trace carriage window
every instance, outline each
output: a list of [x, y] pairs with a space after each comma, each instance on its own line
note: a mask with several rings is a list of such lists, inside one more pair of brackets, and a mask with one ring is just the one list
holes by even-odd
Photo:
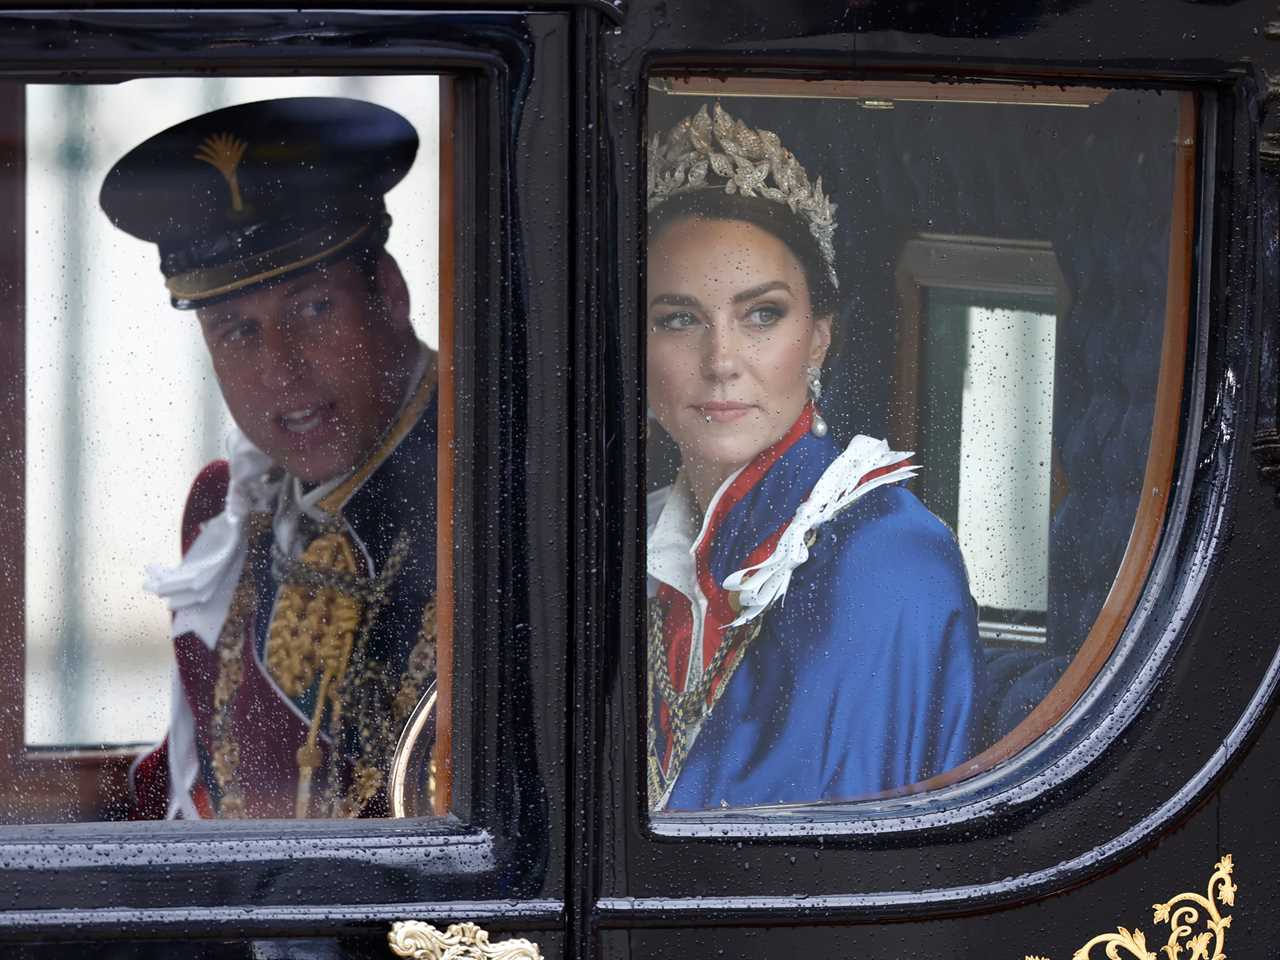
[[6, 637], [0, 675], [9, 707], [0, 721], [0, 820], [32, 822], [133, 818], [386, 816], [392, 812], [392, 759], [407, 726], [416, 728], [419, 769], [399, 770], [414, 812], [428, 813], [431, 713], [442, 611], [436, 596], [438, 415], [449, 320], [439, 310], [440, 95], [436, 77], [139, 79], [112, 85], [0, 86], [0, 221], [13, 230], [0, 257], [6, 362], [3, 401], [7, 456], [3, 467]]
[[1043, 735], [1078, 699], [1112, 649], [1139, 597], [1156, 545], [1171, 481], [1187, 337], [1196, 105], [1191, 95], [1091, 88], [662, 77], [650, 83], [645, 323], [648, 430], [647, 770], [651, 810], [666, 813], [882, 799], [943, 787], [990, 770]]

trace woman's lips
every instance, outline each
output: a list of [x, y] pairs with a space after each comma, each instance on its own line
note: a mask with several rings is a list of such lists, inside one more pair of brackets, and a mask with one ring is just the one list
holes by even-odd
[[695, 408], [707, 423], [728, 423], [738, 421], [753, 409], [753, 405], [731, 402], [714, 401], [699, 405]]

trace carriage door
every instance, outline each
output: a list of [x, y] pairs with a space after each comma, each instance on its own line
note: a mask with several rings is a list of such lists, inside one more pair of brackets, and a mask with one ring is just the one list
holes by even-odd
[[[573, 39], [581, 12], [374, 13], [245, 10], [230, 12], [36, 12], [0, 14], [0, 312], [3, 319], [3, 625], [0, 818], [5, 956], [393, 957], [503, 949], [508, 956], [564, 957], [569, 822], [566, 718], [575, 569], [568, 537], [576, 453], [566, 421], [577, 297], [572, 295]], [[401, 403], [362, 465], [335, 489], [277, 462], [246, 468], [237, 498], [198, 485], [188, 508], [187, 539], [227, 534], [213, 566], [235, 556], [237, 529], [257, 530], [262, 578], [292, 569], [303, 607], [290, 628], [301, 647], [223, 647], [215, 624], [209, 702], [173, 681], [175, 627], [164, 602], [142, 590], [145, 563], [176, 566], [187, 491], [205, 464], [226, 457], [236, 409], [223, 369], [212, 368], [205, 312], [173, 309], [184, 296], [233, 305], [243, 277], [194, 272], [113, 224], [98, 203], [106, 173], [130, 148], [184, 120], [289, 98], [335, 98], [329, 133], [307, 141], [280, 127], [212, 131], [199, 147], [174, 153], [152, 207], [129, 211], [164, 231], [183, 227], [165, 198], [195, 194], [196, 208], [240, 225], [234, 243], [253, 244], [256, 229], [293, 229], [261, 213], [290, 203], [300, 216], [324, 215], [326, 176], [345, 176], [348, 195], [370, 187], [383, 145], [334, 119], [344, 110], [386, 118], [416, 133], [411, 165], [385, 199], [387, 216], [340, 237], [332, 225], [255, 254], [254, 289], [290, 295], [273, 277], [341, 276], [354, 263], [333, 254], [366, 229], [382, 229], [399, 276], [385, 309], [407, 311], [419, 352]], [[281, 496], [309, 512], [320, 488], [336, 497], [325, 528], [348, 567], [289, 556]], [[297, 755], [314, 777], [278, 810], [263, 789], [271, 752], [309, 724], [318, 731]], [[366, 402], [348, 389], [365, 357], [322, 337], [314, 345], [349, 409]], [[354, 424], [317, 394], [319, 408], [280, 412], [278, 425], [301, 437], [327, 416], [337, 436]], [[291, 311], [286, 350], [317, 324], [341, 329], [328, 300]], [[273, 314], [223, 322], [226, 343], [244, 350]], [[340, 643], [349, 605], [348, 658], [324, 652], [303, 679], [314, 635]], [[192, 790], [175, 796], [162, 777], [189, 768]], [[322, 747], [345, 758], [348, 773], [324, 774]], [[166, 737], [191, 746], [157, 762], [152, 749]], [[409, 524], [435, 530], [423, 544], [397, 535]], [[384, 263], [362, 280], [386, 292]], [[185, 734], [172, 698], [189, 699]], [[330, 684], [301, 707], [311, 679]], [[232, 442], [232, 486], [245, 451]], [[361, 668], [330, 677], [330, 660]], [[159, 266], [195, 286], [166, 283]], [[312, 599], [344, 596], [322, 611]], [[336, 172], [334, 149], [353, 165]]]
[[603, 956], [1246, 956], [1266, 949], [1275, 899], [1265, 782], [1277, 741], [1265, 718], [1276, 678], [1273, 572], [1277, 520], [1271, 494], [1248, 463], [1255, 430], [1274, 429], [1273, 303], [1264, 308], [1274, 239], [1258, 169], [1261, 19], [1250, 30], [1203, 6], [1183, 5], [1157, 28], [1093, 4], [941, 12], [883, 4], [728, 12], [697, 4], [635, 7], [613, 51], [609, 114], [619, 147], [619, 375], [624, 387], [613, 451], [632, 483], [617, 491], [617, 671], [606, 675], [601, 807], [610, 819], [596, 917]]

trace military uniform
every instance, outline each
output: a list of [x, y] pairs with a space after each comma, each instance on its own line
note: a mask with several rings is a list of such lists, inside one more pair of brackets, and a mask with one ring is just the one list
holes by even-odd
[[[206, 467], [191, 489], [182, 522], [183, 562], [174, 570], [151, 568], [149, 584], [173, 609], [176, 665], [170, 728], [164, 741], [134, 765], [131, 782], [137, 817], [386, 816], [388, 766], [404, 724], [435, 679], [436, 405], [434, 355], [419, 343], [417, 361], [398, 411], [362, 462], [323, 482], [303, 483], [237, 431], [229, 458]], [[408, 170], [417, 148], [416, 132], [399, 114], [371, 104], [336, 98], [299, 98], [240, 105], [194, 118], [150, 138], [117, 163], [103, 183], [101, 205], [118, 227], [157, 244], [172, 303], [181, 310], [219, 304], [368, 251], [380, 251], [390, 224], [382, 197]]]

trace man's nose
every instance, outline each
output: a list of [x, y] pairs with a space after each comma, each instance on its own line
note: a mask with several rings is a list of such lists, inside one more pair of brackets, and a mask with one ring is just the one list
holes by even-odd
[[717, 318], [709, 324], [704, 340], [703, 365], [704, 375], [713, 380], [731, 379], [740, 372], [741, 348], [738, 332], [734, 324]]
[[279, 327], [273, 327], [264, 331], [260, 359], [260, 374], [263, 385], [270, 388], [279, 389], [288, 386], [298, 377], [301, 367], [301, 360], [296, 346], [286, 330]]

